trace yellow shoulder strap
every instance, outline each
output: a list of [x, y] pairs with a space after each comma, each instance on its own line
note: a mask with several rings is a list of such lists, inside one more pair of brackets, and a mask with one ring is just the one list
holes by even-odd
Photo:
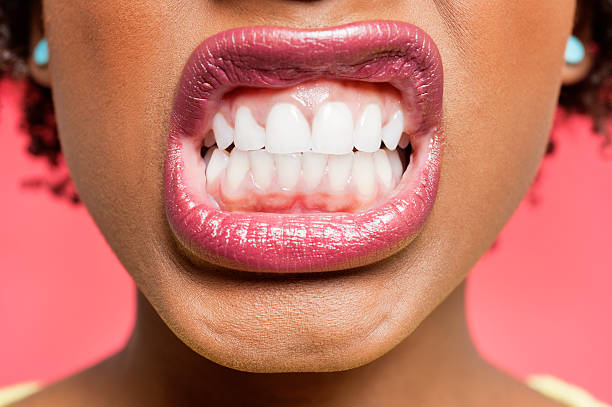
[[562, 380], [550, 375], [534, 375], [527, 378], [527, 385], [533, 389], [553, 399], [570, 407], [610, 407], [609, 405], [597, 400], [590, 394], [583, 389], [571, 384], [567, 383]]
[[40, 389], [40, 385], [36, 382], [27, 382], [14, 385], [8, 387], [0, 388], [0, 407], [8, 406], [13, 403], [23, 399], [38, 391]]

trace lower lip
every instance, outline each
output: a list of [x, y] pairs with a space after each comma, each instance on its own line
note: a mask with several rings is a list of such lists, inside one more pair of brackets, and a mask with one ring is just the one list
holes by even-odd
[[[413, 98], [408, 101], [423, 110], [419, 112], [422, 119], [422, 131], [428, 132], [413, 143], [413, 159], [393, 197], [380, 206], [361, 213], [314, 213], [286, 214], [225, 211], [217, 208], [207, 199], [194, 191], [190, 185], [186, 169], [184, 149], [193, 145], [192, 140], [196, 131], [214, 111], [214, 104], [231, 85], [223, 86], [207, 93], [208, 100], [196, 110], [188, 101], [205, 99], [196, 95], [187, 95], [180, 89], [173, 115], [164, 171], [166, 212], [172, 231], [183, 248], [196, 259], [231, 269], [264, 273], [307, 273], [331, 271], [360, 267], [386, 258], [405, 247], [418, 235], [430, 213], [437, 195], [443, 134], [440, 129], [441, 103], [441, 64], [436, 69], [434, 96], [426, 95], [429, 100], [415, 102], [410, 89], [399, 90]], [[283, 30], [281, 34], [292, 36], [293, 32], [302, 39], [310, 34], [315, 39], [337, 36], [343, 32], [347, 44], [338, 47], [354, 48], [359, 41], [363, 41], [363, 32], [380, 36], [380, 30], [371, 31], [373, 27], [396, 25], [411, 36], [426, 35], [416, 27], [401, 23], [370, 22], [353, 24], [326, 31]], [[204, 42], [194, 53], [184, 72], [181, 85], [194, 80], [192, 69], [198, 62], [198, 53], [215, 45], [215, 37]], [[317, 77], [314, 70], [303, 77], [291, 79], [293, 83]], [[262, 31], [274, 36], [274, 28], [257, 27], [260, 44]], [[364, 80], [342, 70], [337, 70], [343, 72], [341, 79]], [[434, 63], [440, 61], [434, 44]], [[278, 41], [286, 46], [288, 41]]]

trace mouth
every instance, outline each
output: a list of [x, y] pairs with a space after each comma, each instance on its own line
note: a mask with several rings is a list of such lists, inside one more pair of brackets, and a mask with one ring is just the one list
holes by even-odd
[[248, 27], [226, 31], [209, 38], [197, 47], [183, 71], [172, 116], [164, 172], [166, 214], [174, 236], [190, 257], [226, 268], [263, 273], [303, 273], [333, 271], [364, 266], [383, 259], [406, 247], [418, 235], [431, 211], [437, 193], [443, 134], [441, 129], [443, 77], [441, 59], [435, 43], [425, 32], [411, 24], [387, 21], [359, 22], [323, 30], [298, 30], [276, 27]]

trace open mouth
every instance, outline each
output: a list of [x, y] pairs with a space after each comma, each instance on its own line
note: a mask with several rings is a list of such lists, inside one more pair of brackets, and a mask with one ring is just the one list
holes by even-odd
[[356, 212], [371, 208], [387, 200], [397, 186], [410, 160], [410, 137], [415, 127], [402, 107], [399, 92], [392, 87], [362, 82], [343, 82], [319, 80], [280, 90], [268, 90], [238, 89], [223, 98], [218, 111], [213, 118], [212, 127], [205, 136], [201, 150], [203, 160], [199, 162], [200, 186], [204, 187], [211, 202], [223, 210], [261, 212], [294, 213], [325, 212]]
[[165, 200], [168, 219], [175, 236], [190, 255], [213, 264], [246, 271], [284, 273], [329, 271], [363, 266], [389, 256], [409, 244], [422, 228], [436, 197], [441, 152], [442, 66], [437, 48], [429, 36], [411, 24], [383, 21], [356, 23], [324, 30], [297, 30], [275, 27], [247, 27], [224, 32], [207, 39], [195, 50], [185, 68], [173, 112], [165, 168]]

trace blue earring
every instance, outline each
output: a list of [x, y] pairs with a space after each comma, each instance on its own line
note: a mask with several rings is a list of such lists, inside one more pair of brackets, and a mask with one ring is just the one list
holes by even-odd
[[39, 42], [34, 48], [33, 57], [35, 64], [39, 66], [44, 66], [48, 64], [49, 60], [49, 54], [48, 43], [46, 38], [42, 38]]
[[565, 53], [565, 59], [566, 63], [572, 65], [576, 65], [583, 61], [585, 57], [585, 47], [579, 39], [573, 35], [571, 35], [568, 40], [568, 41]]

